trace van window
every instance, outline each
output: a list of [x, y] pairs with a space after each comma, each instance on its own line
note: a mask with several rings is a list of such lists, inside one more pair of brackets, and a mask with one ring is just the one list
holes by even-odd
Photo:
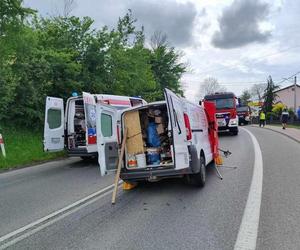
[[102, 113], [101, 116], [101, 131], [104, 137], [111, 137], [112, 135], [112, 116], [107, 114]]
[[55, 129], [60, 127], [61, 125], [61, 110], [59, 109], [54, 109], [52, 108], [48, 110], [47, 118], [47, 122], [49, 126], [50, 129]]

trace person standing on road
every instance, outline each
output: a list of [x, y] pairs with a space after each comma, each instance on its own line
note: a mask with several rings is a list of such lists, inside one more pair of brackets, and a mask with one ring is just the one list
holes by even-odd
[[262, 109], [259, 115], [259, 124], [260, 128], [262, 125], [264, 128], [265, 124], [265, 121], [266, 117], [264, 112]]
[[284, 108], [281, 115], [282, 127], [282, 129], [286, 129], [287, 122], [289, 117], [289, 114], [287, 108]]

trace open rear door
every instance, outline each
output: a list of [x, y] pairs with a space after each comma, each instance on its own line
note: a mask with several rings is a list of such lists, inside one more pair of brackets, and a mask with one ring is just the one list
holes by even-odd
[[97, 148], [96, 144], [97, 142], [96, 137], [97, 139], [96, 132], [96, 103], [94, 95], [93, 95], [89, 93], [83, 92], [84, 109], [85, 113], [86, 133], [86, 138], [87, 152], [91, 153], [92, 152], [96, 152]]
[[188, 145], [186, 134], [185, 121], [184, 123], [183, 106], [182, 99], [170, 90], [165, 88], [164, 92], [165, 98], [167, 102], [167, 106], [170, 119], [169, 125], [173, 135], [173, 143], [175, 163], [176, 169], [181, 169], [189, 167], [189, 154], [187, 145]]
[[97, 137], [98, 160], [100, 167], [101, 174], [102, 176], [106, 174], [110, 171], [116, 170], [117, 166], [118, 155], [117, 128], [117, 117], [118, 113], [117, 109], [111, 106], [103, 104], [97, 103], [96, 108], [96, 115]]
[[59, 98], [51, 97], [46, 97], [45, 119], [44, 128], [44, 142], [43, 140], [44, 147], [44, 151], [60, 151], [64, 149], [64, 108], [63, 99]]

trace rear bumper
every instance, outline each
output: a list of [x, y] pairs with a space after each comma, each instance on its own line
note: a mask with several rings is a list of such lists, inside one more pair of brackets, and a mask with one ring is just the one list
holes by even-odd
[[239, 122], [249, 122], [250, 120], [249, 116], [239, 116]]
[[222, 132], [223, 131], [231, 131], [239, 129], [238, 128], [237, 124], [236, 126], [226, 126], [218, 127], [218, 131]]
[[141, 180], [158, 180], [163, 178], [174, 177], [182, 176], [186, 174], [190, 174], [192, 173], [191, 168], [187, 168], [178, 170], [176, 170], [172, 168], [167, 168], [169, 169], [154, 169], [134, 170], [126, 170], [122, 169], [120, 176], [121, 179], [126, 180], [136, 181]]
[[93, 157], [92, 156], [96, 157], [98, 154], [97, 152], [93, 152], [89, 153], [86, 148], [76, 148], [74, 149], [67, 149], [67, 153], [69, 157], [78, 157], [85, 156], [89, 156]]

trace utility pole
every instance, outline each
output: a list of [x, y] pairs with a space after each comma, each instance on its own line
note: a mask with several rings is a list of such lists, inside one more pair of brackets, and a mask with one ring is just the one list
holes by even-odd
[[297, 110], [297, 101], [296, 103], [297, 97], [297, 93], [296, 95], [297, 91], [297, 76], [295, 76], [294, 79], [294, 114], [296, 114]]

